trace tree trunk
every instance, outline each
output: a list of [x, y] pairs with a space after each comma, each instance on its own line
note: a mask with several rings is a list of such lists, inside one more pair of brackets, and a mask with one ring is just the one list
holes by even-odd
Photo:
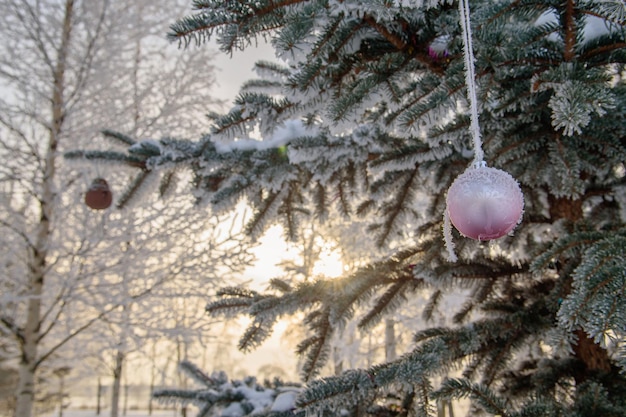
[[[128, 400], [129, 386], [127, 382], [124, 386], [124, 392], [123, 411], [123, 416], [125, 416], [127, 415], [128, 405]], [[127, 380], [125, 377], [124, 379], [127, 381]]]
[[[186, 342], [182, 341], [179, 338], [177, 341], [177, 362], [180, 364], [182, 360], [187, 359], [187, 346]], [[178, 374], [179, 382], [179, 387], [182, 389], [187, 389], [187, 385], [186, 380], [180, 370]], [[181, 417], [187, 417], [187, 406], [182, 404], [181, 409]]]
[[333, 346], [333, 355], [334, 375], [338, 376], [342, 374], [343, 372], [343, 360], [339, 347], [335, 346], [334, 348]]
[[111, 403], [111, 417], [119, 417], [119, 406], [121, 390], [121, 382], [122, 376], [123, 366], [125, 355], [121, 350], [117, 350], [115, 365], [113, 372], [113, 381]]
[[397, 345], [395, 334], [395, 323], [393, 319], [385, 319], [385, 358], [386, 362], [394, 361], [397, 357], [396, 349]]
[[53, 216], [54, 190], [54, 182], [56, 171], [56, 158], [59, 139], [65, 117], [64, 103], [65, 73], [65, 67], [71, 35], [74, 0], [66, 0], [61, 40], [56, 62], [53, 72], [52, 98], [51, 102], [52, 118], [49, 133], [49, 137], [42, 174], [42, 186], [40, 198], [40, 217], [34, 243], [29, 249], [29, 274], [28, 278], [29, 294], [26, 323], [20, 335], [21, 349], [16, 400], [15, 417], [32, 417], [35, 395], [35, 376], [38, 366], [38, 345], [40, 341], [40, 334], [42, 303], [49, 240], [52, 230], [50, 222]]
[[101, 411], [101, 405], [102, 387], [100, 378], [98, 378], [97, 393], [97, 398], [96, 415], [99, 416]]
[[148, 406], [148, 415], [152, 417], [153, 411], [153, 395], [155, 387], [156, 373], [157, 372], [156, 367], [157, 354], [156, 353], [156, 342], [153, 342], [152, 347], [151, 360], [152, 362], [150, 380], [150, 390]]
[[64, 380], [65, 378], [63, 373], [59, 373], [59, 391], [58, 395], [59, 399], [59, 408], [58, 417], [63, 417], [63, 413], [65, 406], [64, 404], [65, 392]]
[[581, 370], [577, 370], [574, 374], [574, 378], [577, 385], [583, 384], [592, 374], [599, 373], [611, 373], [611, 362], [607, 350], [603, 348], [599, 345], [582, 330], [575, 330], [578, 341], [573, 347], [574, 352], [576, 357], [584, 363], [585, 368]]
[[148, 406], [148, 415], [152, 417], [153, 411], [153, 395], [155, 387], [154, 375], [152, 375], [151, 378], [150, 386], [150, 390]]
[[437, 416], [440, 417], [446, 417], [446, 408], [448, 411], [448, 417], [454, 417], [454, 413], [451, 400], [441, 400], [437, 402]]
[[22, 348], [22, 357], [19, 366], [16, 405], [14, 416], [17, 417], [31, 417], [34, 403], [34, 394], [35, 374], [36, 368], [34, 358], [36, 355], [36, 344], [30, 342], [27, 346], [26, 343]]
[[[575, 382], [579, 385], [583, 383], [587, 380], [591, 373], [600, 372], [611, 372], [611, 364], [608, 352], [587, 335], [583, 330], [579, 329], [574, 332], [578, 341], [573, 347], [574, 354], [584, 365], [584, 369], [576, 371], [574, 376]], [[549, 196], [550, 208], [550, 214], [553, 219], [557, 219], [561, 218], [566, 219], [573, 223], [580, 221], [583, 217], [583, 200], [573, 200]], [[572, 3], [568, 2], [568, 9]], [[571, 291], [568, 286], [567, 292]], [[570, 286], [572, 279], [570, 276]]]
[[445, 402], [443, 401], [437, 401], [437, 417], [445, 417]]

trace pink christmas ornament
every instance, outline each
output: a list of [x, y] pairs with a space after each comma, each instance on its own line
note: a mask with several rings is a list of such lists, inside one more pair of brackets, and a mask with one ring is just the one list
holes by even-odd
[[511, 232], [521, 220], [524, 202], [522, 193], [518, 183], [511, 175], [504, 171], [484, 166], [479, 166], [468, 169], [455, 180], [448, 191], [446, 200], [448, 213], [451, 222], [460, 233], [467, 237], [479, 240], [490, 240], [499, 238]]
[[510, 233], [521, 220], [524, 202], [522, 192], [516, 180], [507, 172], [494, 168], [487, 167], [483, 159], [483, 153], [479, 127], [473, 50], [470, 19], [469, 0], [459, 0], [460, 22], [462, 26], [466, 79], [470, 109], [471, 130], [475, 153], [473, 166], [457, 177], [449, 189], [446, 198], [447, 207], [444, 215], [443, 234], [450, 261], [457, 261], [452, 239], [451, 224], [464, 236], [479, 240], [497, 239]]

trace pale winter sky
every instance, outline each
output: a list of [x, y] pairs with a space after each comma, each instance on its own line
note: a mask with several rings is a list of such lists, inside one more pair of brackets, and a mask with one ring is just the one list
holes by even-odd
[[259, 60], [275, 60], [274, 52], [270, 45], [260, 39], [257, 47], [235, 52], [232, 56], [218, 50], [217, 45], [211, 41], [207, 46], [215, 50], [217, 55], [214, 64], [219, 68], [216, 74], [217, 82], [215, 90], [219, 97], [228, 100], [229, 105], [237, 94], [242, 83], [252, 78], [257, 78], [252, 70], [255, 62]]

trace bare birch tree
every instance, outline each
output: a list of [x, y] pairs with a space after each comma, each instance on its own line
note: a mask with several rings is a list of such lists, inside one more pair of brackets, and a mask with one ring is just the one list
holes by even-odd
[[[0, 308], [0, 333], [13, 340], [19, 364], [15, 416], [26, 417], [33, 415], [38, 370], [72, 340], [119, 306], [114, 303], [103, 303], [95, 310], [89, 298], [94, 277], [113, 266], [115, 257], [97, 261], [88, 257], [106, 245], [120, 242], [103, 241], [104, 229], [112, 214], [91, 212], [80, 203], [84, 189], [91, 179], [85, 176], [87, 170], [76, 170], [64, 166], [60, 152], [97, 140], [100, 129], [114, 128], [144, 137], [166, 126], [171, 133], [202, 129], [202, 113], [218, 102], [211, 98], [208, 87], [214, 82], [208, 53], [183, 54], [164, 60], [176, 48], [164, 49], [163, 33], [174, 16], [159, 15], [158, 2], [143, 1], [111, 2], [107, 0], [80, 1], [7, 0], [0, 3], [0, 31], [4, 39], [0, 49], [0, 156], [4, 160], [0, 170], [0, 232], [3, 243]], [[202, 71], [187, 71], [192, 66], [201, 66]]]

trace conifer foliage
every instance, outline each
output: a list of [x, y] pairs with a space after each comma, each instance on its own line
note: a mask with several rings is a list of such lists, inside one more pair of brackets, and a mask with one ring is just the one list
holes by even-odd
[[201, 387], [195, 390], [178, 390], [166, 389], [155, 391], [153, 397], [165, 402], [177, 402], [185, 404], [191, 403], [197, 405], [200, 410], [198, 415], [203, 417], [222, 416], [238, 417], [243, 416], [276, 417], [294, 417], [295, 399], [302, 387], [298, 384], [287, 384], [278, 379], [262, 384], [258, 383], [255, 378], [249, 377], [243, 380], [229, 380], [224, 372], [215, 372], [209, 376], [192, 363], [184, 360], [180, 365], [181, 369]]
[[[266, 294], [235, 287], [225, 289], [206, 307], [212, 315], [249, 314], [253, 321], [239, 343], [245, 351], [263, 342], [281, 316], [304, 312], [308, 335], [296, 348], [305, 359], [301, 376], [308, 384], [296, 403], [301, 411], [327, 413], [357, 404], [373, 404], [367, 410], [375, 415], [432, 416], [437, 400], [471, 398], [475, 415], [526, 416], [626, 416], [626, 259], [623, 248], [626, 241], [626, 154], [626, 4], [618, 0], [530, 0], [470, 1], [481, 131], [486, 164], [508, 171], [519, 181], [526, 201], [523, 222], [512, 235], [488, 244], [454, 235], [459, 261], [448, 262], [441, 231], [447, 188], [472, 161], [461, 30], [456, 1], [399, 0], [227, 1], [195, 0], [195, 12], [172, 26], [170, 38], [184, 45], [215, 38], [226, 54], [250, 47], [264, 37], [274, 46], [278, 60], [257, 63], [259, 79], [246, 82], [227, 115], [212, 114], [214, 131], [198, 140], [163, 140], [137, 161], [135, 146], [128, 155], [82, 152], [73, 157], [111, 158], [137, 166], [148, 176], [183, 165], [191, 168], [199, 201], [210, 203], [213, 210], [228, 210], [243, 198], [256, 210], [247, 230], [256, 237], [277, 221], [284, 227], [287, 238], [296, 238], [302, 222], [340, 215], [369, 223], [361, 238], [376, 241], [382, 250], [372, 263], [347, 276], [332, 280], [312, 279], [302, 282], [274, 281]], [[316, 380], [329, 355], [330, 337], [349, 320], [359, 320], [360, 328], [367, 329], [423, 291], [433, 295], [424, 309], [426, 320], [438, 307], [443, 294], [463, 289], [464, 299], [447, 324], [416, 331], [411, 349], [395, 361]], [[391, 391], [400, 400], [391, 407], [383, 401]], [[251, 139], [257, 131], [263, 140]]]

